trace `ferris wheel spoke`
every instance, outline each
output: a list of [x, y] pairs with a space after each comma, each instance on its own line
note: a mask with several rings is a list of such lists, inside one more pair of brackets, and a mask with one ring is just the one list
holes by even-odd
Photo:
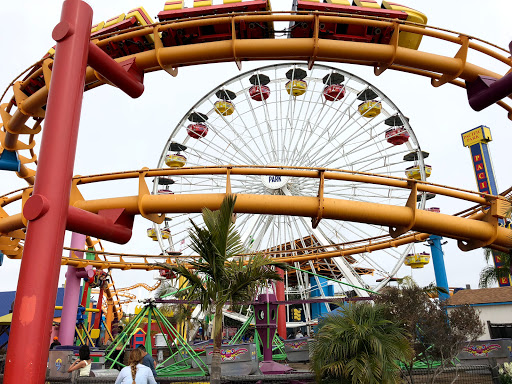
[[[309, 113], [315, 106], [319, 105], [317, 101], [312, 101], [315, 94], [314, 86], [315, 88], [317, 82], [313, 82], [313, 87], [311, 87], [311, 82], [308, 86], [308, 92], [301, 96], [293, 97], [292, 101], [293, 107], [293, 113], [291, 118], [287, 116], [286, 122], [289, 122], [290, 130], [290, 138], [288, 141], [290, 145], [286, 154], [286, 159], [291, 160], [290, 154], [293, 154], [292, 146], [294, 142], [300, 141], [300, 135], [304, 134], [303, 126], [299, 128], [299, 123], [302, 119], [302, 124], [309, 119], [309, 117], [314, 113]], [[287, 130], [283, 130], [283, 136], [287, 133]], [[299, 138], [295, 139], [296, 132], [299, 136]], [[286, 142], [284, 137], [283, 138], [283, 143]], [[306, 109], [303, 113], [304, 105]], [[302, 117], [307, 115], [307, 118]], [[298, 111], [297, 108], [297, 103], [298, 105]]]
[[[341, 136], [344, 132], [349, 130], [353, 125], [355, 125], [357, 120], [352, 121], [350, 117], [354, 115], [355, 111], [354, 114], [349, 113], [352, 107], [352, 103], [351, 105], [347, 106], [343, 114], [344, 117], [347, 111], [348, 113], [349, 118], [347, 121], [343, 122], [343, 120], [339, 120], [336, 128], [329, 136], [329, 138], [333, 138], [335, 140], [336, 137]], [[318, 156], [321, 152], [321, 148], [317, 148], [319, 149], [314, 153], [312, 157], [314, 157]], [[337, 147], [340, 148], [344, 148], [338, 143]]]
[[380, 153], [384, 150], [388, 150], [394, 146], [386, 148], [382, 147], [384, 145], [388, 145], [384, 138], [378, 138], [385, 135], [378, 133], [376, 135], [371, 135], [371, 137], [365, 141], [361, 143], [357, 143], [357, 145], [351, 150], [345, 153], [347, 156], [352, 155], [358, 152], [364, 151], [370, 148], [377, 147], [380, 151], [369, 154], [369, 156], [376, 155], [374, 154]]
[[[225, 127], [229, 128], [230, 130], [240, 142], [246, 144], [245, 138], [242, 138], [238, 131], [233, 127], [231, 122], [223, 115], [219, 115], [219, 116]], [[254, 163], [254, 161], [258, 159], [258, 155], [254, 152], [252, 146], [248, 145], [244, 145], [244, 152], [240, 153], [242, 155], [246, 158], [249, 164]], [[217, 136], [221, 137], [227, 143], [231, 144], [237, 151], [238, 154], [241, 148], [236, 145], [233, 140], [228, 139], [221, 131], [222, 130], [218, 129], [216, 131]], [[252, 159], [248, 156], [247, 152], [254, 157]], [[213, 108], [215, 109], [215, 105], [216, 104], [212, 103]], [[237, 119], [244, 123], [243, 119]]]
[[241, 239], [245, 247], [249, 249], [253, 249], [252, 245], [256, 236], [252, 236], [261, 225], [262, 225], [266, 218], [264, 215], [252, 215], [250, 218], [249, 215], [244, 227], [239, 231], [242, 232]]
[[[240, 113], [237, 108], [239, 118], [235, 121], [242, 124], [244, 128], [244, 135], [246, 134], [252, 139], [248, 142], [257, 142], [257, 137], [253, 135], [251, 127], [246, 124], [250, 120], [246, 116], [249, 112]], [[259, 127], [260, 123], [258, 120], [256, 110], [254, 107], [252, 99], [248, 97], [248, 91], [249, 90], [245, 89], [242, 91], [245, 96], [245, 104], [249, 105], [250, 114], [253, 119], [253, 123], [259, 128], [258, 132], [261, 138], [264, 134]], [[255, 146], [255, 149], [259, 150], [259, 154], [255, 154], [256, 158], [259, 156], [264, 158], [265, 155], [268, 154], [268, 149], [267, 149], [265, 140], [261, 140], [264, 144], [266, 151], [262, 153], [260, 146]], [[264, 121], [268, 129], [268, 119], [269, 118], [265, 117]], [[240, 84], [243, 89], [243, 85], [240, 80]], [[234, 133], [238, 134], [238, 130]], [[243, 140], [247, 143], [245, 139]]]
[[[367, 162], [379, 159], [383, 160], [386, 165], [392, 165], [405, 164], [406, 162], [405, 160], [401, 160], [394, 163], [389, 163], [391, 157], [396, 157], [402, 154], [406, 154], [410, 152], [409, 150], [404, 150], [398, 151], [391, 153], [389, 153], [390, 148], [386, 148], [387, 152], [379, 151], [375, 152], [374, 155], [381, 155], [371, 158], [368, 156], [364, 157], [346, 164], [346, 165], [354, 167], [356, 165], [363, 164]], [[334, 159], [335, 162], [340, 159]]]
[[[326, 296], [324, 292], [324, 288], [327, 284], [327, 281], [323, 286], [318, 276], [317, 275], [316, 269], [312, 261], [310, 260], [308, 261], [311, 271], [316, 275], [313, 275], [317, 286], [316, 290], [318, 290], [320, 294], [320, 297], [325, 298]], [[328, 303], [324, 303], [324, 304], [326, 308], [327, 312], [331, 312], [330, 306]]]
[[[374, 118], [374, 119], [368, 121], [364, 124], [357, 130], [348, 137], [342, 142], [338, 143], [338, 145], [344, 146], [348, 144], [349, 142], [353, 142], [357, 139], [363, 135], [367, 135], [370, 137], [365, 142], [373, 140], [377, 135], [372, 133], [372, 131], [376, 130], [376, 127], [381, 124], [384, 120]], [[361, 143], [357, 143], [353, 150], [360, 149]], [[350, 151], [347, 153], [350, 154]]]
[[245, 242], [246, 236], [244, 237], [245, 233], [247, 232], [250, 225], [252, 219], [256, 217], [256, 215], [244, 214], [236, 214], [236, 220], [237, 232], [240, 233], [240, 236], [243, 244]]
[[[349, 111], [354, 101], [350, 104], [341, 112], [340, 111], [343, 106], [345, 102], [348, 98], [344, 97], [333, 115], [330, 120], [325, 126], [325, 127], [321, 133], [317, 135], [317, 139], [311, 143], [309, 147], [308, 146], [308, 151], [310, 151], [318, 145], [319, 139], [326, 136], [330, 130], [332, 125], [335, 124], [338, 126], [342, 123], [347, 111]], [[349, 85], [351, 78], [349, 77], [346, 83], [345, 88], [346, 90]], [[337, 135], [333, 132], [333, 136]], [[312, 129], [311, 133], [312, 135], [313, 131]], [[336, 133], [336, 127], [335, 130]]]
[[341, 279], [344, 277], [342, 275], [335, 272], [332, 267], [331, 262], [330, 260], [326, 260], [325, 264], [329, 270], [331, 274], [332, 278], [333, 278], [336, 280], [336, 284], [337, 284], [341, 292], [345, 293], [345, 286], [341, 283]]
[[[298, 232], [295, 234], [293, 230], [295, 218], [289, 217], [285, 217], [287, 224], [284, 229], [287, 230], [289, 234], [287, 237], [290, 241], [290, 251], [292, 255], [294, 255], [292, 254], [298, 255], [297, 250], [297, 246], [296, 239], [300, 238], [300, 233]], [[299, 248], [304, 248], [303, 246], [299, 246]]]
[[[354, 143], [354, 148], [348, 151], [344, 150], [343, 153], [343, 157], [347, 157], [354, 152], [360, 151], [366, 149], [361, 147], [363, 147], [362, 143]], [[323, 164], [331, 164], [334, 162], [333, 158], [337, 152], [332, 149], [329, 154], [324, 159]], [[351, 138], [352, 140], [359, 136], [363, 134], [368, 134], [368, 130], [365, 130], [362, 126], [360, 130], [362, 132], [357, 135], [353, 134]], [[345, 147], [349, 139], [348, 137], [344, 142], [337, 144], [341, 147], [345, 148]], [[366, 140], [363, 144], [373, 141], [374, 136], [370, 134], [370, 138]], [[375, 126], [370, 126], [371, 131]]]
[[[374, 173], [383, 173], [383, 172], [379, 170], [386, 170], [386, 172], [390, 172], [391, 174], [390, 168], [399, 165], [404, 165], [404, 161], [399, 161], [401, 162], [396, 162], [378, 166], [376, 166], [372, 168], [367, 168], [368, 166], [372, 164], [373, 163], [366, 164], [366, 165], [356, 169], [355, 170], [359, 172]], [[401, 171], [404, 172], [406, 167]], [[398, 171], [393, 171], [393, 173], [397, 172]], [[373, 161], [377, 163], [377, 160]]]
[[349, 200], [365, 202], [373, 202], [388, 203], [388, 204], [392, 201], [398, 204], [406, 201], [408, 196], [391, 196], [379, 194], [375, 193], [375, 190], [352, 190], [349, 192], [345, 192], [341, 189], [336, 191], [329, 191], [328, 197], [324, 191], [326, 197], [334, 198], [333, 197], [345, 200]]
[[219, 151], [216, 148], [214, 152], [209, 153], [204, 150], [195, 147], [190, 149], [193, 156], [197, 157], [197, 162], [189, 161], [189, 165], [204, 166], [205, 164], [212, 165], [223, 165], [221, 156], [225, 156], [225, 151]]
[[[229, 143], [226, 143], [226, 148], [221, 150], [218, 140], [215, 144], [210, 138], [214, 131], [212, 128], [213, 124], [209, 124], [212, 134], [203, 136], [198, 144], [193, 146], [189, 144], [189, 150], [192, 156], [196, 156], [198, 160], [197, 160], [195, 164], [193, 158], [189, 160], [189, 164], [202, 165], [208, 164], [219, 165], [222, 163], [222, 159], [230, 158], [236, 158], [237, 154], [235, 151], [231, 153]], [[188, 143], [189, 136], [187, 136], [187, 140], [183, 141], [184, 145]], [[200, 150], [199, 146], [203, 147]], [[195, 143], [192, 140], [191, 143]], [[228, 154], [230, 156], [225, 156]]]
[[[282, 120], [283, 124], [278, 132], [277, 137], [279, 137], [279, 132], [285, 132], [287, 127], [292, 133], [295, 131], [295, 127], [294, 122], [292, 118], [295, 114], [296, 100], [297, 98], [293, 96], [292, 92], [290, 92], [289, 95], [287, 104], [286, 115]], [[278, 159], [281, 163], [284, 159], [284, 153], [282, 154], [283, 158], [282, 159]], [[279, 140], [277, 144], [279, 145]], [[284, 145], [284, 139], [283, 142]]]
[[[275, 218], [276, 217], [272, 215], [268, 215], [264, 217], [263, 218], [263, 219], [259, 225], [255, 229], [254, 233], [255, 233], [254, 237], [253, 236], [254, 240], [250, 248], [250, 249], [257, 250], [261, 249], [260, 247], [264, 239], [265, 234], [270, 230], [272, 229], [272, 225], [274, 222]], [[257, 234], [255, 232], [260, 231]]]
[[[292, 150], [291, 146], [287, 154], [287, 158], [293, 159], [293, 155], [297, 153], [297, 145], [301, 143], [300, 137], [294, 140], [295, 133], [297, 130], [299, 135], [303, 136], [303, 140], [307, 135], [307, 131], [306, 126], [311, 126], [311, 118], [315, 116], [317, 120], [322, 114], [325, 105], [322, 101], [322, 94], [314, 91], [317, 85], [317, 81], [313, 81], [312, 87], [304, 96], [308, 100], [305, 113], [304, 114], [305, 118], [303, 119], [301, 128], [296, 129], [292, 130], [291, 135], [289, 142], [291, 143], [295, 142], [296, 144]], [[296, 115], [296, 121], [294, 124], [295, 128], [299, 126], [299, 119], [302, 114], [302, 106], [307, 103], [301, 103], [301, 110]], [[312, 99], [316, 96], [316, 100]], [[308, 88], [312, 85], [310, 84]], [[312, 75], [313, 76], [313, 70]]]
[[[206, 136], [201, 139], [202, 144], [212, 148], [215, 152], [209, 155], [214, 165], [219, 165], [226, 161], [223, 159], [227, 159], [227, 163], [232, 162], [243, 164], [247, 162], [251, 162], [250, 158], [246, 155], [237, 151], [238, 148], [229, 140], [223, 135], [218, 133], [217, 129], [213, 129], [213, 125], [210, 123], [209, 125], [211, 129], [212, 133], [214, 133], [216, 137], [226, 144], [221, 149], [219, 144], [221, 144], [217, 139], [215, 143]], [[200, 150], [194, 146], [193, 150], [195, 153], [199, 153], [206, 158], [206, 153]], [[200, 163], [197, 165], [206, 165]], [[216, 157], [215, 153], [219, 154]]]
[[[361, 260], [366, 261], [371, 268], [377, 271], [384, 271], [383, 267], [379, 265], [375, 259], [371, 257], [369, 253], [365, 252], [361, 252], [356, 256], [352, 256], [355, 261], [354, 268], [357, 267], [368, 268], [368, 266], [359, 266]], [[343, 226], [346, 230], [354, 234], [358, 237], [363, 237], [369, 238], [374, 236], [364, 231], [359, 231], [359, 228], [355, 227], [349, 223], [345, 222]], [[337, 238], [347, 243], [350, 239], [332, 227], [329, 221], [324, 221], [326, 222], [322, 222], [322, 228], [328, 228], [331, 232], [336, 234]], [[390, 252], [385, 253], [397, 260], [398, 258]], [[354, 229], [350, 228], [354, 227]]]
[[[349, 222], [344, 222], [343, 228], [345, 228], [347, 232], [354, 234], [356, 238], [368, 238], [375, 237], [375, 234], [371, 234], [368, 232], [363, 230], [362, 227], [356, 226]], [[383, 253], [385, 253], [396, 260], [398, 260], [400, 256], [396, 250], [390, 248], [385, 250], [384, 248]], [[378, 231], [380, 236], [383, 232], [383, 228], [376, 225], [369, 225]], [[343, 236], [340, 231], [340, 236], [346, 243], [350, 239], [344, 236]], [[368, 253], [363, 253], [366, 257], [370, 258], [369, 257]]]
[[[344, 257], [334, 257], [333, 259], [343, 274], [345, 279], [351, 284], [356, 287], [355, 290], [359, 296], [369, 296], [366, 292], [362, 290], [357, 288], [365, 285], [364, 281], [360, 277], [353, 269]], [[310, 236], [314, 236], [320, 244], [330, 249], [332, 244], [329, 241], [319, 228], [315, 229], [311, 228], [304, 218], [298, 218], [306, 230], [310, 233]]]
[[[261, 128], [261, 125], [266, 125], [267, 131], [271, 131], [271, 126], [269, 123], [270, 120], [267, 107], [266, 100], [262, 101], [262, 105], [258, 106], [258, 109], [262, 109], [264, 113], [264, 122], [260, 124], [256, 111], [257, 111], [254, 107], [252, 99], [248, 95], [248, 90], [244, 89], [245, 98], [250, 108], [251, 115], [254, 122], [254, 126], [257, 127], [258, 133], [265, 150], [264, 154], [258, 146], [257, 146], [260, 151], [260, 155], [263, 161], [267, 163], [271, 161], [267, 156], [271, 153], [267, 144], [267, 142], [264, 138], [264, 134]], [[248, 129], [244, 118], [241, 118], [240, 120], [253, 139], [254, 143], [256, 140], [251, 133], [251, 129]], [[240, 85], [243, 87], [241, 80], [240, 81]], [[275, 152], [275, 149], [272, 151]]]

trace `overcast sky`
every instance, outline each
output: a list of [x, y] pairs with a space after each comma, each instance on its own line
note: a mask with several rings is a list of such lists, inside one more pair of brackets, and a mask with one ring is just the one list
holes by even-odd
[[[136, 169], [156, 166], [164, 144], [173, 128], [194, 103], [216, 86], [239, 73], [234, 63], [181, 68], [176, 79], [162, 72], [145, 75], [146, 92], [139, 99], [133, 100], [112, 87], [104, 86], [87, 93], [84, 99], [79, 139], [74, 174], [82, 175]], [[480, 113], [472, 111], [467, 102], [465, 90], [449, 85], [433, 89], [429, 79], [397, 72], [387, 71], [379, 77], [374, 76], [372, 68], [349, 65], [330, 64], [364, 78], [386, 94], [410, 120], [422, 149], [431, 153], [427, 163], [433, 167], [431, 182], [467, 189], [476, 190], [476, 184], [468, 150], [462, 146], [460, 134], [483, 123], [491, 128], [493, 139], [490, 148], [499, 189], [504, 190], [512, 184], [509, 163], [510, 142], [512, 124], [501, 107], [493, 106]], [[2, 55], [0, 63], [0, 86], [2, 90], [22, 71], [41, 57], [54, 43], [51, 38], [51, 31], [59, 19], [61, 6], [59, 1], [44, 2], [31, 0], [5, 2], [2, 6], [3, 21], [0, 25], [2, 40]], [[509, 0], [478, 1], [416, 0], [401, 0], [403, 4], [422, 11], [428, 16], [430, 25], [465, 33], [481, 38], [506, 48], [512, 38], [508, 17], [512, 8]], [[485, 266], [482, 250], [465, 253], [458, 249], [454, 240], [448, 240], [445, 250], [449, 286], [477, 286], [479, 272]], [[153, 18], [163, 9], [165, 1], [112, 0], [108, 1], [89, 1], [94, 10], [94, 23], [105, 20], [138, 6], [143, 5]], [[137, 218], [133, 240], [125, 247], [105, 243], [106, 249], [127, 252], [159, 253], [157, 246], [146, 238], [147, 220]], [[0, 270], [0, 291], [16, 289], [19, 261], [6, 260]], [[137, 282], [153, 283], [153, 272], [115, 272], [116, 286], [121, 287]], [[452, 45], [424, 38], [420, 49], [434, 53], [455, 55], [457, 48]], [[444, 213], [455, 213], [470, 205], [439, 197], [429, 206], [439, 206]], [[0, 171], [0, 194], [25, 185], [8, 172]], [[470, 61], [504, 75], [506, 68], [487, 57], [472, 55]], [[424, 285], [434, 280], [433, 267], [430, 263], [425, 269], [413, 272], [413, 277]], [[287, 10], [291, 8], [291, 1], [272, 1], [272, 10]], [[270, 62], [244, 62], [242, 72], [266, 65]], [[99, 193], [102, 197], [122, 195], [122, 191], [106, 188]], [[99, 198], [97, 190], [90, 197], [84, 189], [85, 198]], [[402, 268], [400, 274], [410, 273], [409, 269]], [[427, 250], [421, 245], [417, 245], [417, 251]], [[61, 284], [65, 272], [62, 267]]]

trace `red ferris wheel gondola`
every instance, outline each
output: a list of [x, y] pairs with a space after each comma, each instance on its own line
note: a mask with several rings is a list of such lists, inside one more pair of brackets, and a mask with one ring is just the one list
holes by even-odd
[[189, 136], [195, 139], [199, 139], [204, 137], [208, 134], [208, 129], [205, 123], [208, 119], [208, 116], [202, 113], [196, 112], [192, 112], [188, 118], [188, 120], [192, 122], [192, 124], [189, 124], [186, 129]]
[[195, 139], [199, 139], [206, 136], [208, 132], [208, 129], [206, 125], [201, 123], [197, 123], [195, 124], [191, 124], [187, 126], [187, 134], [191, 137]]
[[267, 99], [270, 95], [270, 89], [267, 85], [270, 81], [269, 77], [265, 75], [255, 74], [257, 75], [252, 75], [249, 79], [250, 83], [254, 85], [249, 89], [249, 94], [252, 99], [256, 101], [262, 101]]
[[404, 126], [404, 123], [398, 114], [390, 117], [385, 120], [385, 124], [391, 127], [385, 133], [385, 138], [387, 142], [393, 145], [400, 145], [405, 143], [409, 140], [410, 136], [409, 132], [407, 130]]
[[399, 145], [403, 144], [408, 141], [410, 136], [406, 129], [403, 127], [395, 127], [388, 129], [385, 133], [385, 137], [388, 143], [395, 145]]
[[339, 73], [334, 72], [327, 75], [322, 79], [324, 84], [327, 84], [323, 91], [324, 98], [328, 101], [337, 101], [342, 99], [345, 95], [345, 86], [342, 84], [344, 80], [344, 76]]

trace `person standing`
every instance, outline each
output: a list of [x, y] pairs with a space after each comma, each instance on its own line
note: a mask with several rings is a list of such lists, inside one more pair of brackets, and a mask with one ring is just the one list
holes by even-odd
[[296, 334], [295, 337], [297, 339], [302, 338], [304, 337], [300, 329], [299, 329]]
[[143, 360], [142, 351], [138, 348], [136, 348], [130, 352], [129, 359], [129, 366], [124, 367], [120, 372], [114, 384], [157, 384], [152, 373], [150, 369], [144, 365], [141, 364], [142, 358]]
[[57, 336], [56, 335], [53, 339], [53, 341], [50, 346], [50, 349], [54, 349], [54, 347], [59, 346], [62, 344], [59, 341]]
[[144, 345], [139, 345], [137, 348], [141, 350], [143, 357], [141, 363], [151, 369], [152, 373], [155, 378], [157, 377], [156, 367], [156, 363], [151, 355], [148, 354], [146, 349]]
[[116, 328], [117, 332], [115, 332], [115, 339], [119, 338], [119, 342], [117, 344], [115, 348], [116, 352], [114, 352], [112, 358], [117, 361], [115, 364], [111, 364], [110, 369], [116, 369], [120, 371], [123, 369], [125, 354], [125, 347], [127, 336], [125, 333], [123, 336], [123, 328], [121, 325], [117, 325]]

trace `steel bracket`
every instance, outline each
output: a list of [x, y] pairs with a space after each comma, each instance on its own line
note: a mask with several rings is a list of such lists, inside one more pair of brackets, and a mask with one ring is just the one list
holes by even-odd
[[145, 167], [139, 173], [139, 191], [137, 201], [138, 208], [141, 216], [153, 222], [153, 223], [160, 224], [164, 222], [165, 216], [164, 214], [148, 213], [144, 212], [143, 205], [143, 201], [146, 196], [150, 194], [149, 189], [146, 184], [145, 179], [149, 169]]
[[324, 189], [325, 171], [323, 170], [319, 170], [319, 174], [320, 178], [319, 184], [318, 195], [317, 194], [319, 204], [317, 214], [317, 216], [312, 218], [312, 229], [316, 229], [320, 222], [322, 218], [324, 209]]
[[398, 45], [400, 29], [400, 24], [396, 22], [393, 22], [393, 26], [394, 30], [389, 45], [393, 47], [393, 52], [390, 60], [386, 63], [378, 63], [378, 65], [374, 67], [374, 73], [377, 77], [392, 66], [396, 58]]
[[508, 201], [490, 196], [486, 196], [486, 199], [490, 202], [490, 206], [481, 220], [493, 226], [493, 235], [485, 241], [472, 239], [470, 240], [458, 240], [457, 243], [459, 248], [463, 251], [469, 251], [490, 245], [495, 241], [498, 236], [499, 219], [508, 217], [509, 215], [511, 205]]
[[432, 79], [431, 82], [432, 86], [438, 87], [452, 81], [456, 79], [461, 75], [464, 70], [466, 62], [469, 45], [469, 37], [464, 35], [460, 35], [459, 38], [461, 42], [461, 46], [454, 58], [459, 60], [460, 62], [459, 68], [455, 74], [450, 74], [444, 73], [440, 78]]
[[404, 234], [410, 230], [414, 225], [416, 220], [417, 188], [417, 182], [414, 180], [408, 180], [408, 185], [411, 190], [409, 197], [406, 203], [406, 207], [411, 211], [411, 218], [409, 222], [406, 226], [402, 226], [390, 227], [389, 230], [390, 235], [392, 238], [396, 238]]

